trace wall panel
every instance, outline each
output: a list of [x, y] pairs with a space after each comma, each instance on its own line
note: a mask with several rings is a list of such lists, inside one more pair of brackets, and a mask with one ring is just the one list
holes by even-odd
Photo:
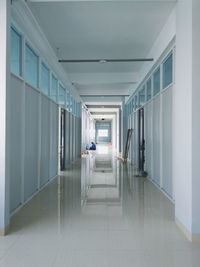
[[50, 143], [50, 100], [46, 97], [43, 94], [41, 97], [41, 149], [40, 168], [40, 184], [41, 186], [45, 184], [49, 179], [49, 163]]
[[160, 95], [157, 96], [157, 97], [153, 99], [153, 169], [152, 178], [159, 186], [160, 184]]
[[70, 114], [67, 110], [66, 112], [66, 119], [65, 126], [66, 124], [65, 135], [66, 140], [65, 145], [65, 166], [69, 165], [70, 161]]
[[169, 88], [163, 92], [163, 99], [162, 101], [163, 105], [162, 120], [163, 138], [162, 142], [163, 142], [162, 146], [163, 150], [163, 157], [162, 155], [163, 161], [163, 169], [162, 167], [163, 174], [162, 172], [163, 180], [163, 188], [171, 197], [172, 195], [172, 167], [172, 88]]
[[8, 122], [9, 132], [8, 130], [9, 136], [8, 134], [9, 142], [9, 163], [10, 185], [10, 210], [11, 212], [17, 208], [21, 204], [22, 188], [22, 180], [21, 180], [23, 173], [22, 167], [23, 153], [23, 90], [24, 85], [22, 81], [15, 77], [16, 76], [11, 75], [11, 81], [9, 94], [8, 99], [9, 97], [9, 109], [8, 114], [9, 118]]
[[139, 139], [138, 134], [138, 111], [134, 113], [134, 164], [139, 167], [139, 161], [138, 148], [139, 144], [138, 143], [138, 137]]
[[38, 124], [39, 118], [39, 93], [35, 90], [29, 86], [27, 85], [25, 89], [26, 90], [25, 95], [25, 162], [24, 167], [25, 165], [24, 172], [24, 192], [25, 200], [26, 200], [35, 192], [36, 192], [38, 185], [38, 158], [39, 152], [38, 154], [39, 145], [38, 147], [39, 141], [39, 122]]
[[69, 116], [70, 120], [68, 121], [70, 121], [69, 126], [70, 137], [69, 141], [70, 147], [70, 162], [74, 161], [73, 160], [73, 144], [74, 140], [73, 133], [73, 117], [71, 112]]
[[50, 142], [50, 152], [51, 150], [50, 157], [50, 178], [51, 178], [55, 177], [58, 173], [58, 105], [51, 101], [50, 102], [51, 119], [50, 126], [50, 131], [51, 135]]
[[152, 147], [153, 149], [152, 144], [152, 102], [148, 102], [145, 107], [145, 170], [148, 174], [148, 176], [151, 180], [152, 176]]

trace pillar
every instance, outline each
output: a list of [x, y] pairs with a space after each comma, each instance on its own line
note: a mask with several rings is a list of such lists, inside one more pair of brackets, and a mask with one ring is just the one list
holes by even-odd
[[200, 22], [199, 12], [200, 12], [200, 0], [179, 0], [177, 4], [176, 57], [175, 80], [175, 85], [173, 97], [173, 178], [175, 182], [175, 213], [176, 221], [179, 226], [185, 233], [190, 240], [200, 237], [200, 195], [199, 191], [200, 187], [200, 120], [199, 116], [200, 112], [200, 34], [199, 28]]
[[7, 89], [9, 85], [10, 70], [9, 57], [9, 52], [10, 48], [9, 44], [10, 34], [10, 21], [9, 17], [10, 1], [6, 0], [1, 0], [0, 3], [0, 59], [1, 57], [0, 66], [0, 125], [0, 184], [0, 235], [4, 235], [8, 229], [9, 223], [9, 181], [6, 168], [7, 160], [6, 155], [7, 157], [6, 150], [6, 119], [7, 115], [6, 111], [7, 101]]

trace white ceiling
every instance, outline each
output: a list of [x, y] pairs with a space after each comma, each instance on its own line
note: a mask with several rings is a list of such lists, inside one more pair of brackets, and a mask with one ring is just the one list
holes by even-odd
[[[134, 1], [74, 1], [50, 2], [34, 0], [28, 5], [33, 12], [52, 46], [60, 59], [96, 59], [114, 58], [142, 58], [146, 57], [156, 38], [161, 30], [174, 6], [176, 1], [157, 0], [157, 1], [146, 0]], [[82, 95], [97, 95], [105, 91], [104, 95], [113, 95], [116, 87], [116, 96], [120, 92], [121, 95], [126, 95], [137, 80], [137, 75], [143, 63], [107, 63], [103, 64], [97, 63], [62, 63], [62, 64], [75, 86]]]

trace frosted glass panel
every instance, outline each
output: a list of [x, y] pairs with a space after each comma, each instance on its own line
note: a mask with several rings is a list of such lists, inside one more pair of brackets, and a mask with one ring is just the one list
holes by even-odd
[[41, 150], [40, 169], [40, 184], [41, 186], [45, 184], [49, 179], [49, 161], [50, 143], [50, 119], [49, 114], [50, 116], [50, 110], [49, 106], [50, 106], [49, 100], [46, 96], [42, 96], [41, 103], [42, 101], [41, 114]]
[[149, 178], [152, 179], [152, 155], [151, 157], [152, 151], [152, 142], [153, 144], [152, 135], [152, 102], [148, 102], [145, 108], [145, 144], [145, 170], [147, 171], [148, 175]]
[[159, 67], [155, 73], [154, 73], [153, 77], [153, 81], [154, 89], [153, 87], [154, 96], [158, 93], [160, 92], [160, 69]]
[[26, 124], [25, 131], [25, 154], [24, 159], [25, 157], [24, 166], [24, 192], [25, 200], [27, 200], [35, 191], [36, 193], [38, 182], [38, 151], [39, 145], [38, 147], [39, 141], [39, 125], [38, 121], [39, 117], [39, 93], [35, 90], [30, 87], [31, 86], [26, 86], [25, 105], [25, 126]]
[[138, 112], [135, 112], [134, 115], [134, 128], [135, 130], [133, 135], [134, 137], [134, 163], [137, 167], [139, 165], [138, 150], [139, 143], [138, 142], [139, 137], [138, 136]]
[[173, 186], [172, 177], [172, 88], [169, 88], [163, 92], [163, 103], [162, 122], [163, 136], [162, 141], [163, 149], [163, 158], [162, 156], [163, 164], [163, 169], [162, 167], [163, 175], [163, 188], [168, 194], [168, 195], [172, 196], [172, 191]]
[[41, 70], [41, 88], [42, 92], [46, 94], [47, 95], [49, 95], [50, 79], [50, 73], [49, 69], [45, 66], [46, 65], [42, 63]]
[[35, 87], [38, 87], [38, 67], [39, 59], [38, 57], [30, 47], [26, 43], [25, 56], [26, 58], [25, 63], [25, 77], [26, 81]]
[[70, 162], [70, 114], [67, 110], [66, 112], [66, 122], [65, 126], [66, 124], [65, 135], [66, 140], [65, 145], [65, 153], [66, 151], [65, 159], [66, 167]]
[[163, 64], [163, 88], [165, 88], [171, 84], [173, 79], [173, 55], [171, 54], [166, 60]]
[[152, 85], [151, 80], [150, 78], [147, 82], [147, 101], [151, 99], [152, 89]]
[[51, 151], [50, 156], [50, 178], [52, 178], [56, 176], [58, 171], [58, 107], [56, 103], [50, 102], [51, 116], [50, 131], [51, 135], [50, 150]]
[[52, 79], [51, 90], [50, 95], [51, 99], [52, 99], [57, 102], [58, 87], [58, 81], [52, 74]]
[[160, 96], [158, 96], [154, 99], [153, 104], [153, 177], [152, 177], [155, 182], [159, 185], [160, 185]]
[[9, 109], [9, 113], [8, 128], [9, 132], [8, 136], [9, 146], [8, 145], [9, 151], [9, 166], [10, 188], [10, 212], [14, 211], [21, 203], [21, 197], [22, 181], [21, 179], [23, 171], [22, 170], [22, 162], [23, 140], [23, 107], [23, 82], [14, 76], [11, 76], [10, 85], [10, 90], [8, 90]]
[[21, 62], [22, 64], [21, 58], [22, 40], [21, 35], [16, 32], [12, 27], [11, 29], [11, 71], [16, 74], [19, 75], [21, 75]]

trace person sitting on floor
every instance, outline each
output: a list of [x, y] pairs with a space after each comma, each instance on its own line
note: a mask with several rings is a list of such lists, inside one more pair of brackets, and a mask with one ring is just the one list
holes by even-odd
[[91, 142], [91, 146], [90, 146], [89, 150], [96, 150], [96, 144], [93, 142]]

